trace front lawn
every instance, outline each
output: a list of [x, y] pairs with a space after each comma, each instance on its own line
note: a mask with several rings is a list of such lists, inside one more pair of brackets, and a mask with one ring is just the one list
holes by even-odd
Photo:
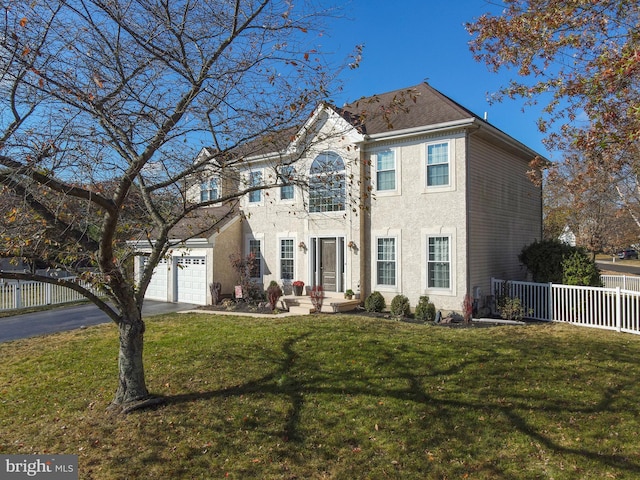
[[199, 314], [175, 314], [148, 319], [145, 352], [148, 387], [168, 400], [164, 406], [126, 416], [111, 416], [105, 411], [116, 388], [117, 333], [109, 324], [35, 339], [0, 344], [0, 453], [77, 453], [81, 479], [384, 479], [631, 479], [640, 477], [640, 337], [555, 324], [464, 329], [418, 325], [347, 315], [331, 315], [260, 319]]

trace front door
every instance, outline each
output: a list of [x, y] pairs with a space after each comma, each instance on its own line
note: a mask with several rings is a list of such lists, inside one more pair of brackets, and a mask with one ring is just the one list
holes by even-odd
[[321, 284], [325, 291], [329, 291], [333, 292], [337, 291], [337, 282], [336, 261], [337, 243], [335, 238], [320, 238], [320, 274]]

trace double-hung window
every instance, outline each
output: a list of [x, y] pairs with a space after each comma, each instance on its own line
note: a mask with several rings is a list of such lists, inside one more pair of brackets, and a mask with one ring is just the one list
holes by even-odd
[[396, 189], [396, 163], [394, 151], [389, 149], [382, 151], [376, 153], [376, 187], [378, 191], [391, 191]]
[[290, 238], [280, 239], [280, 275], [282, 280], [293, 280], [294, 274], [294, 240]]
[[258, 239], [249, 239], [249, 256], [252, 257], [252, 261], [249, 266], [249, 274], [250, 278], [260, 279], [262, 275], [262, 268], [261, 241]]
[[201, 202], [216, 200], [220, 198], [219, 183], [219, 178], [215, 177], [205, 181], [201, 183], [200, 192], [200, 198]]
[[[250, 187], [256, 187], [261, 185], [262, 181], [262, 173], [259, 171], [254, 171], [249, 174], [248, 182]], [[257, 203], [261, 201], [262, 197], [262, 190], [255, 190], [250, 192], [249, 193], [249, 203]]]
[[446, 236], [430, 236], [427, 242], [428, 247], [427, 258], [427, 276], [428, 288], [441, 289], [451, 289], [451, 270], [450, 247], [450, 237]]
[[[294, 186], [291, 184], [287, 185], [280, 186], [280, 200], [292, 200], [294, 197]], [[294, 170], [293, 166], [289, 165], [282, 167], [281, 172], [281, 177], [285, 183], [289, 181], [293, 178]]]
[[426, 181], [428, 187], [433, 187], [448, 186], [450, 182], [449, 176], [450, 170], [449, 147], [449, 143], [447, 142], [427, 144]]
[[396, 237], [379, 237], [377, 240], [377, 246], [376, 269], [377, 274], [376, 281], [378, 285], [392, 286], [396, 286], [397, 259], [396, 246]]

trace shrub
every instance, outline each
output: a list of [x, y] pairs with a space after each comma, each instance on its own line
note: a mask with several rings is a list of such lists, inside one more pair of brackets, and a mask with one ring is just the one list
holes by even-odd
[[497, 305], [497, 307], [501, 317], [506, 320], [512, 320], [521, 321], [524, 317], [527, 312], [525, 308], [522, 304], [520, 298], [514, 297], [505, 296], [500, 299]]
[[324, 296], [324, 291], [322, 285], [314, 285], [310, 291], [309, 294], [316, 313], [320, 313], [321, 312]]
[[564, 258], [572, 252], [575, 248], [563, 243], [558, 240], [547, 240], [535, 241], [531, 244], [523, 248], [518, 257], [519, 261], [531, 272], [534, 282], [548, 283], [546, 282], [562, 283], [562, 262]]
[[531, 244], [523, 248], [518, 257], [521, 263], [531, 272], [534, 282], [548, 283], [547, 282], [575, 285], [596, 286], [600, 285], [599, 272], [594, 260], [590, 258], [584, 249], [568, 245], [556, 240], [544, 240], [539, 242], [535, 241]]
[[365, 310], [368, 312], [382, 312], [386, 307], [386, 302], [384, 298], [380, 292], [374, 291], [365, 299]]
[[424, 321], [434, 321], [436, 314], [436, 309], [434, 304], [429, 301], [429, 296], [421, 296], [415, 310], [415, 318]]
[[512, 296], [512, 286], [511, 282], [506, 281], [501, 284], [501, 286], [496, 298], [496, 307], [501, 317], [506, 320], [514, 320], [521, 321], [526, 315], [532, 313], [531, 309], [527, 310], [518, 297]]
[[281, 287], [275, 281], [271, 281], [269, 286], [267, 289], [267, 298], [272, 310], [274, 310], [280, 297], [281, 297], [283, 293]]
[[410, 305], [409, 300], [406, 296], [402, 295], [396, 295], [392, 300], [391, 304], [390, 309], [391, 314], [397, 316], [409, 316], [411, 312], [410, 311]]
[[600, 272], [596, 265], [584, 252], [577, 250], [564, 259], [562, 263], [563, 277], [563, 284], [570, 285], [593, 286], [601, 286]]

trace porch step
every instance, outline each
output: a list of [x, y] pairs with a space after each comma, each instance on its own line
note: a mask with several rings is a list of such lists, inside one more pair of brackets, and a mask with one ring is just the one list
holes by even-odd
[[[357, 308], [362, 302], [358, 299], [347, 300], [339, 293], [332, 294], [330, 293], [324, 296], [321, 311], [323, 313], [335, 313], [351, 311]], [[315, 309], [310, 296], [306, 295], [299, 296], [287, 295], [281, 299], [288, 308], [290, 313], [294, 313], [304, 315], [314, 313]]]

